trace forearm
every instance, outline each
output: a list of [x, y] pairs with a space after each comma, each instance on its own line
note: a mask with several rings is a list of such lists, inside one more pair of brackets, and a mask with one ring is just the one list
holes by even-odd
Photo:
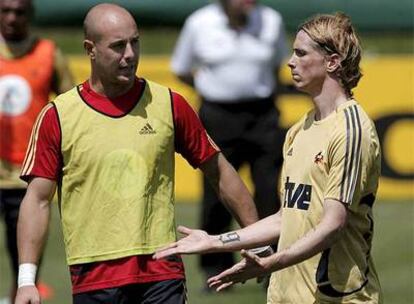
[[242, 229], [237, 230], [217, 235], [211, 236], [212, 244], [214, 243], [212, 252], [229, 251], [234, 251], [242, 249], [247, 249], [274, 244], [276, 243], [279, 237], [280, 233], [281, 218], [280, 213], [276, 213]]
[[220, 170], [220, 178], [218, 184], [218, 188], [217, 192], [221, 201], [232, 214], [241, 227], [244, 227], [252, 224], [258, 221], [258, 216], [254, 201], [251, 195], [235, 169], [231, 165], [227, 165], [227, 160], [221, 155], [219, 155], [218, 163]]
[[227, 251], [235, 251], [240, 249], [244, 249], [256, 248], [255, 254], [265, 255], [269, 254], [269, 245], [264, 248], [257, 248], [256, 247], [272, 244], [276, 242], [280, 234], [280, 211], [277, 213], [242, 229], [225, 233], [221, 235], [210, 235], [206, 232], [202, 230], [188, 228], [183, 226], [179, 226], [177, 231], [186, 236], [185, 237], [162, 248], [158, 249], [153, 258], [160, 259], [171, 255], [178, 254], [209, 253]]
[[19, 263], [30, 263], [37, 264], [41, 255], [47, 235], [50, 213], [50, 201], [52, 200], [56, 187], [56, 182], [44, 178], [34, 177], [30, 182], [20, 208], [17, 231], [17, 236], [19, 256]]
[[27, 193], [20, 207], [17, 232], [18, 241], [19, 261], [20, 264], [25, 263], [29, 263], [38, 264], [46, 239], [50, 214], [50, 203], [46, 200], [40, 201], [36, 201], [30, 193]]
[[41, 303], [39, 292], [35, 285], [37, 267], [45, 242], [47, 233], [50, 214], [50, 202], [55, 192], [56, 184], [54, 181], [39, 177], [35, 177], [30, 181], [24, 198], [20, 207], [17, 231], [17, 236], [19, 260], [18, 288], [15, 301], [16, 304]]
[[332, 246], [342, 235], [343, 229], [345, 228], [347, 220], [347, 210], [341, 203], [337, 202], [338, 205], [330, 210], [325, 209], [325, 213], [321, 222], [313, 229], [309, 231], [306, 235], [295, 242], [290, 246], [277, 252], [269, 258], [272, 271], [276, 271], [304, 261]]
[[203, 172], [216, 192], [220, 200], [232, 214], [241, 227], [249, 225], [257, 221], [258, 217], [257, 211], [253, 200], [248, 190], [235, 170], [220, 152], [205, 163], [200, 166], [200, 168]]

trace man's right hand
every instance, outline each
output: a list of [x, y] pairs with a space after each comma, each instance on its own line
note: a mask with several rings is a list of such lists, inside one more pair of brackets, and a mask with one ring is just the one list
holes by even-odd
[[191, 229], [180, 225], [177, 229], [178, 232], [185, 235], [185, 237], [177, 241], [157, 250], [153, 256], [154, 259], [161, 259], [172, 255], [179, 254], [185, 254], [206, 253], [210, 252], [217, 246], [222, 245], [221, 241], [217, 237], [217, 240], [212, 236], [206, 233], [205, 231], [196, 229]]
[[39, 292], [36, 286], [23, 286], [19, 288], [18, 288], [14, 304], [40, 304], [41, 300]]

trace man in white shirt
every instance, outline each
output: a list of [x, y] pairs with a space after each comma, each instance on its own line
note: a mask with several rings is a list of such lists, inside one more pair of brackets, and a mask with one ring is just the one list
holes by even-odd
[[[202, 102], [199, 115], [207, 130], [230, 162], [237, 169], [246, 162], [250, 165], [252, 179], [255, 186], [255, 199], [257, 209], [261, 218], [274, 213], [279, 209], [280, 203], [277, 194], [277, 175], [281, 162], [281, 147], [284, 137], [278, 122], [279, 113], [274, 103], [279, 88], [277, 78], [280, 65], [287, 54], [283, 21], [281, 15], [271, 8], [257, 4], [255, 0], [221, 0], [198, 10], [188, 17], [178, 40], [172, 59], [172, 70], [180, 80], [194, 87], [201, 96]], [[201, 228], [211, 234], [221, 234], [229, 228], [232, 217], [222, 205], [211, 186], [204, 179], [204, 189], [201, 220]], [[234, 261], [231, 253], [218, 253], [201, 256], [201, 266], [208, 277], [232, 266]]]

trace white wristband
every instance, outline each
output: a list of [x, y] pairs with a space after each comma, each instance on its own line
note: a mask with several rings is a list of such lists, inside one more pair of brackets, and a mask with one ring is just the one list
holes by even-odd
[[25, 286], [33, 286], [35, 285], [35, 281], [37, 269], [37, 265], [30, 263], [24, 263], [19, 265], [18, 282], [18, 288]]
[[259, 247], [251, 249], [249, 251], [260, 257], [265, 257], [270, 255], [274, 253], [274, 252], [271, 246], [262, 246], [264, 247]]

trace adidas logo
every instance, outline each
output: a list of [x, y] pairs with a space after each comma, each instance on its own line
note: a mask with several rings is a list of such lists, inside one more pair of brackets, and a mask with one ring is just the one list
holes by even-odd
[[293, 147], [292, 147], [288, 150], [287, 154], [288, 156], [292, 156], [293, 154]]
[[143, 127], [141, 129], [139, 132], [139, 134], [143, 135], [150, 134], [156, 134], [156, 132], [149, 123], [145, 123], [147, 124]]

